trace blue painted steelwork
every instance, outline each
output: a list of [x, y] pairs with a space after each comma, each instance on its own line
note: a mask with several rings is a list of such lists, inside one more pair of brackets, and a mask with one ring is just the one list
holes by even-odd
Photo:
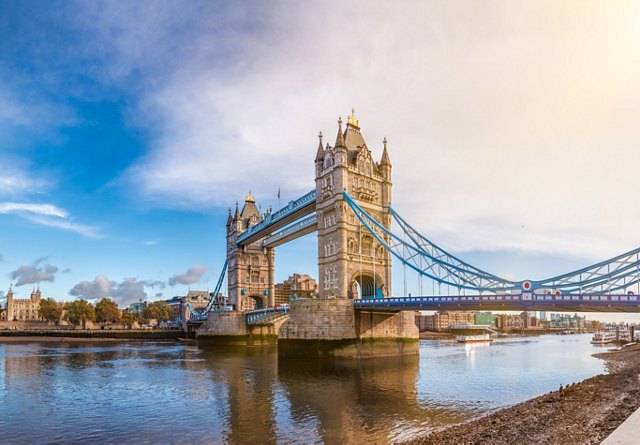
[[306, 232], [310, 229], [317, 229], [317, 215], [315, 214], [305, 219], [303, 219], [288, 227], [265, 238], [263, 242], [263, 247], [268, 247], [276, 245], [283, 239], [289, 237], [294, 236], [299, 233]]
[[[207, 313], [213, 311], [213, 308], [216, 303], [216, 299], [224, 281], [224, 277], [226, 273], [227, 265], [227, 260], [225, 260], [221, 273], [219, 277], [214, 291], [210, 293], [210, 299], [204, 309], [201, 311], [196, 310], [191, 304], [192, 303], [187, 303], [187, 308], [193, 317], [198, 320], [203, 320], [207, 318]], [[222, 309], [220, 310], [224, 311], [227, 309]]]
[[[385, 248], [406, 265], [420, 274], [428, 277], [439, 283], [462, 289], [498, 293], [508, 291], [529, 291], [537, 289], [546, 290], [553, 293], [588, 294], [613, 294], [626, 291], [633, 286], [640, 285], [640, 247], [618, 256], [572, 272], [541, 280], [512, 281], [494, 275], [472, 266], [447, 252], [420, 234], [391, 208], [390, 209], [396, 223], [400, 226], [403, 237], [396, 235], [377, 221], [363, 209], [344, 191], [343, 196], [362, 224]], [[405, 240], [408, 236], [409, 242]]]
[[289, 202], [287, 206], [271, 214], [260, 222], [238, 236], [236, 242], [239, 246], [256, 233], [266, 229], [270, 226], [284, 219], [301, 208], [315, 202], [316, 198], [316, 191], [315, 189], [297, 199]]
[[252, 325], [259, 321], [268, 317], [275, 314], [285, 314], [289, 311], [289, 307], [284, 307], [280, 307], [268, 308], [245, 312], [246, 321], [247, 325]]
[[363, 300], [354, 300], [354, 308], [362, 310], [384, 310], [388, 311], [411, 310], [501, 310], [554, 311], [640, 312], [640, 296], [633, 294], [566, 294], [562, 295], [527, 293], [521, 294], [433, 296], [405, 297]]
[[519, 283], [496, 277], [474, 268], [465, 267], [464, 264], [454, 264], [447, 262], [445, 258], [439, 258], [405, 241], [385, 227], [364, 210], [349, 196], [347, 192], [343, 190], [343, 196], [360, 221], [376, 240], [401, 261], [413, 270], [438, 282], [461, 289], [496, 292], [519, 289]]

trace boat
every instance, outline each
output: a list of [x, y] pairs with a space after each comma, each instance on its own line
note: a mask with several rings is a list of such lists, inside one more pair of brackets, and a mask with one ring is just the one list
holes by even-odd
[[489, 334], [481, 334], [479, 335], [459, 335], [455, 338], [457, 342], [466, 343], [489, 342], [493, 341], [493, 340]]
[[606, 332], [596, 332], [593, 336], [590, 343], [593, 344], [606, 344], [614, 342], [616, 339], [616, 337], [614, 333]]

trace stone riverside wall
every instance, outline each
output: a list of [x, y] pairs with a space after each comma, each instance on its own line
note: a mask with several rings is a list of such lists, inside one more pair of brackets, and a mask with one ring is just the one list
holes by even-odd
[[326, 358], [362, 358], [378, 356], [413, 354], [418, 353], [418, 329], [415, 324], [413, 312], [390, 313], [366, 311], [354, 311], [353, 301], [348, 299], [318, 299], [316, 300], [300, 300], [291, 302], [290, 318], [281, 326], [278, 335], [278, 352], [280, 357], [289, 358], [317, 357]]
[[79, 330], [81, 329], [73, 330], [37, 330], [34, 329], [30, 330], [14, 330], [0, 331], [0, 339], [3, 337], [58, 337], [62, 339], [67, 338], [111, 339], [134, 340], [174, 340], [185, 337], [185, 332], [178, 330]]
[[196, 337], [198, 344], [202, 346], [213, 345], [252, 346], [273, 345], [277, 344], [277, 340], [278, 330], [287, 317], [283, 317], [270, 324], [247, 326], [244, 314], [239, 312], [213, 312], [208, 315], [207, 321], [200, 328], [197, 333]]

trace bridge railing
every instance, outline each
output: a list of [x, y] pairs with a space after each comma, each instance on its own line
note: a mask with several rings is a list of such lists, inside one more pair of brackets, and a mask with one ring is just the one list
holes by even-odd
[[290, 309], [286, 306], [282, 306], [280, 307], [268, 308], [245, 312], [246, 321], [247, 325], [251, 325], [274, 314], [286, 314]]
[[271, 214], [266, 218], [257, 224], [238, 236], [236, 243], [240, 243], [244, 241], [254, 234], [268, 226], [284, 218], [299, 208], [307, 205], [312, 202], [315, 202], [316, 198], [316, 190], [313, 190], [297, 199], [289, 202], [287, 206]]

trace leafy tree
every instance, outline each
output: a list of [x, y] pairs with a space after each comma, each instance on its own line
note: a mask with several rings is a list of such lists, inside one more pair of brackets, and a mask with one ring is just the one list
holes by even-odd
[[134, 321], [135, 321], [134, 314], [127, 310], [128, 311], [124, 311], [122, 316], [120, 319], [120, 323], [124, 325], [129, 326], [133, 325]]
[[118, 322], [120, 319], [120, 315], [117, 306], [115, 302], [108, 298], [102, 298], [96, 305], [95, 309], [96, 315], [96, 320], [99, 322]]
[[153, 319], [157, 320], [158, 322], [162, 321], [166, 321], [170, 319], [172, 311], [170, 307], [166, 302], [162, 301], [156, 301], [151, 303], [146, 306], [143, 312], [143, 317], [148, 320]]
[[47, 298], [40, 301], [40, 304], [38, 310], [38, 315], [44, 320], [50, 322], [54, 322], [59, 321], [62, 314], [62, 309], [61, 305], [57, 303], [53, 298]]
[[96, 315], [95, 308], [85, 300], [78, 300], [64, 304], [64, 308], [66, 312], [64, 318], [66, 320], [74, 325], [82, 324], [83, 329], [86, 329], [86, 321], [95, 321]]

